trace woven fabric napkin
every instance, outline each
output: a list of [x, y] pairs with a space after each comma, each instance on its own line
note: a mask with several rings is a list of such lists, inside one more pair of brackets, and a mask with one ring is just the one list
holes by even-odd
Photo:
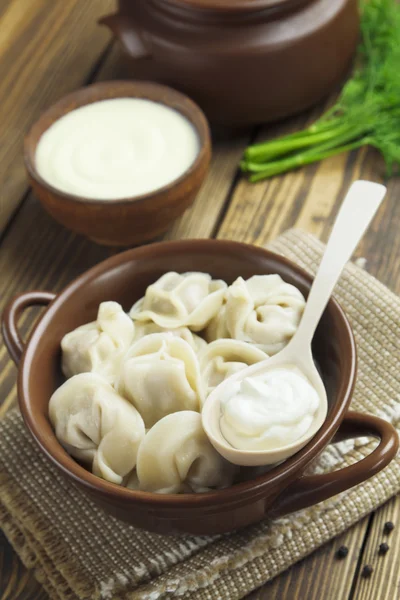
[[[99, 510], [81, 493], [65, 480], [41, 454], [27, 432], [18, 413], [13, 411], [0, 425], [0, 525], [26, 566], [32, 569], [52, 599], [152, 600], [175, 598], [194, 600], [238, 599], [272, 578], [353, 524], [400, 490], [400, 461], [398, 457], [383, 471], [367, 482], [329, 501], [278, 520], [263, 522], [240, 532], [218, 537], [165, 537], [140, 531], [118, 521]], [[347, 311], [358, 342], [359, 372], [352, 408], [381, 416], [400, 428], [400, 299], [372, 277], [353, 264], [348, 264], [334, 293]], [[307, 234], [292, 229], [268, 246], [314, 273], [324, 246]], [[363, 438], [329, 446], [312, 469], [318, 472], [339, 468], [358, 460], [373, 449], [374, 442]]]

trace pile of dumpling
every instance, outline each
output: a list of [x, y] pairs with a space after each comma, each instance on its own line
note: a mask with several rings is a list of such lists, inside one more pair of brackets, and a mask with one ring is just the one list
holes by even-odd
[[182, 273], [168, 272], [147, 288], [145, 296], [133, 305], [128, 316], [118, 303], [111, 301], [100, 304], [96, 321], [82, 326], [62, 338], [62, 370], [68, 380], [52, 395], [49, 406], [49, 415], [57, 437], [67, 452], [105, 480], [131, 488], [160, 493], [200, 492], [230, 486], [235, 475], [235, 468], [215, 451], [202, 429], [200, 413], [204, 400], [213, 388], [230, 375], [281, 350], [293, 335], [299, 323], [305, 304], [304, 298], [297, 288], [283, 281], [278, 274], [254, 276], [246, 281], [240, 277], [229, 287], [223, 280], [213, 280], [209, 274], [198, 272]]

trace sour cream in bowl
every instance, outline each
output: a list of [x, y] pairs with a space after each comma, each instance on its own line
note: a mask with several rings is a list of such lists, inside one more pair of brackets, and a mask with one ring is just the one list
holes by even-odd
[[211, 154], [211, 144], [208, 123], [200, 108], [186, 96], [168, 87], [146, 82], [110, 81], [82, 88], [65, 97], [45, 112], [33, 126], [25, 139], [25, 162], [31, 185], [46, 210], [63, 225], [102, 244], [117, 246], [135, 245], [150, 240], [166, 231], [194, 200], [208, 170]]
[[54, 122], [42, 135], [36, 149], [35, 159], [38, 172], [44, 180], [59, 190], [85, 198], [105, 201], [143, 195], [161, 188], [179, 178], [193, 164], [200, 150], [199, 136], [191, 122], [178, 111], [159, 102], [143, 98], [132, 98], [127, 97], [101, 100], [75, 109]]

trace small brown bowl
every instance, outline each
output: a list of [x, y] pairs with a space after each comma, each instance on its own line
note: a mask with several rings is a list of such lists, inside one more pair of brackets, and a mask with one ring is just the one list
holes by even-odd
[[[132, 246], [148, 241], [165, 232], [171, 225], [193, 202], [207, 173], [211, 156], [211, 144], [209, 127], [206, 119], [200, 108], [186, 96], [168, 87], [153, 83], [121, 81], [110, 81], [91, 85], [78, 90], [66, 96], [43, 113], [25, 137], [24, 148], [24, 159], [31, 186], [44, 207], [59, 223], [76, 232], [82, 234], [103, 245], [116, 246]], [[122, 97], [143, 98], [164, 104], [178, 111], [192, 123], [198, 133], [200, 144], [200, 151], [195, 161], [183, 175], [162, 188], [140, 196], [111, 200], [93, 200], [67, 193], [55, 188], [44, 180], [37, 171], [35, 163], [35, 153], [38, 142], [43, 133], [59, 118], [79, 107], [102, 100]]]
[[[352, 330], [343, 311], [335, 299], [329, 301], [313, 340], [313, 352], [321, 370], [328, 396], [328, 415], [323, 426], [306, 446], [296, 454], [266, 473], [260, 475], [249, 469], [243, 469], [239, 480], [231, 488], [201, 494], [163, 495], [130, 490], [100, 479], [74, 461], [61, 446], [56, 438], [48, 417], [49, 398], [62, 380], [60, 368], [60, 341], [67, 332], [95, 318], [99, 303], [105, 300], [119, 301], [127, 309], [144, 294], [146, 287], [167, 271], [205, 271], [230, 283], [240, 275], [246, 278], [256, 274], [277, 273], [307, 295], [312, 282], [311, 277], [291, 262], [263, 249], [239, 243], [213, 240], [190, 240], [158, 243], [127, 251], [102, 262], [79, 277], [56, 296], [48, 292], [28, 292], [12, 300], [3, 314], [3, 334], [10, 354], [19, 366], [18, 388], [21, 411], [27, 426], [42, 451], [59, 470], [101, 507], [115, 516], [138, 527], [161, 533], [175, 533], [210, 534], [231, 531], [270, 516], [285, 514], [320, 502], [366, 480], [386, 466], [395, 455], [398, 445], [397, 433], [390, 424], [374, 416], [348, 411], [356, 376], [356, 348]], [[336, 434], [336, 440], [371, 435], [379, 438], [379, 444], [373, 452], [357, 463], [332, 473], [304, 476], [303, 472]], [[21, 311], [34, 304], [49, 305], [26, 344], [20, 339], [17, 324]]]

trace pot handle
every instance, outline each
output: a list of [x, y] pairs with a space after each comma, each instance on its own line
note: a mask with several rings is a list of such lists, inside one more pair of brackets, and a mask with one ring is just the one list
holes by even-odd
[[319, 475], [304, 475], [286, 488], [282, 495], [276, 499], [276, 507], [268, 514], [272, 517], [276, 517], [300, 510], [325, 500], [365, 481], [388, 465], [395, 456], [399, 446], [399, 441], [397, 433], [393, 426], [386, 421], [375, 416], [366, 414], [349, 411], [346, 415], [332, 442], [337, 442], [342, 440], [371, 435], [380, 439], [379, 445], [367, 456], [357, 463], [336, 471]]
[[15, 296], [6, 306], [3, 313], [1, 327], [5, 344], [12, 360], [18, 365], [24, 350], [25, 344], [21, 337], [18, 328], [18, 321], [22, 313], [26, 308], [39, 305], [47, 306], [55, 298], [55, 294], [45, 291], [31, 291]]
[[137, 29], [128, 15], [116, 14], [112, 15], [105, 16], [98, 20], [99, 24], [107, 26], [121, 42], [124, 49], [133, 59], [145, 58], [149, 58], [151, 54], [146, 43], [146, 39], [143, 33]]

